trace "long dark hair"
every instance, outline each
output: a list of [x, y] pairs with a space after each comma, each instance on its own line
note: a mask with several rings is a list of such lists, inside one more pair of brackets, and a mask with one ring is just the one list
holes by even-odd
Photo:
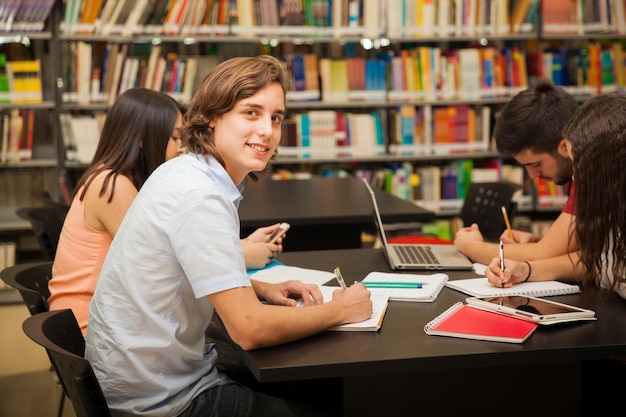
[[99, 196], [103, 196], [112, 180], [111, 191], [107, 201], [111, 202], [115, 189], [115, 180], [118, 175], [127, 176], [139, 190], [152, 171], [165, 161], [165, 151], [179, 113], [179, 106], [174, 99], [163, 93], [144, 88], [132, 88], [121, 94], [107, 113], [96, 151], [92, 162], [76, 185], [75, 193], [84, 185], [80, 198], [81, 202], [87, 190], [99, 172], [110, 169], [102, 185]]
[[[285, 95], [289, 89], [290, 78], [286, 65], [277, 58], [267, 55], [263, 55], [255, 57], [242, 57], [232, 58], [221, 63], [210, 71], [205, 78], [188, 107], [184, 124], [180, 131], [181, 138], [190, 152], [205, 155], [212, 155], [224, 166], [224, 161], [216, 149], [212, 130], [209, 127], [209, 122], [216, 118], [230, 111], [238, 101], [252, 96], [268, 85], [275, 82], [280, 84]], [[252, 172], [247, 175], [253, 179], [258, 178]]]
[[[576, 212], [576, 231], [580, 252], [580, 261], [586, 267], [585, 280], [599, 282], [601, 276], [610, 270], [614, 278], [611, 289], [616, 290], [620, 282], [626, 282], [626, 199], [626, 96], [614, 93], [594, 97], [588, 100], [566, 126], [563, 134], [571, 142], [576, 186], [575, 194]], [[606, 261], [613, 258], [612, 265]]]

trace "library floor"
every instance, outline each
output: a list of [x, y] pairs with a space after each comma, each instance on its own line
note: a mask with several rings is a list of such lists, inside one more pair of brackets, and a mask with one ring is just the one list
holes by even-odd
[[[60, 398], [61, 388], [54, 379], [53, 373], [46, 371], [38, 371], [29, 373], [9, 375], [0, 377], [0, 416], [23, 417], [56, 417], [58, 414], [58, 410]], [[74, 411], [70, 402], [66, 400], [62, 417], [75, 417]]]

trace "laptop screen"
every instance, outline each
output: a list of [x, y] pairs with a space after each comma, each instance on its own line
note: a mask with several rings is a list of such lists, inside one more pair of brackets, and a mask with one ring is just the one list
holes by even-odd
[[378, 230], [380, 237], [385, 248], [387, 248], [387, 241], [380, 213], [376, 198], [373, 190], [368, 182], [367, 178], [362, 178], [362, 180], [370, 194], [374, 211], [375, 223], [376, 227]]

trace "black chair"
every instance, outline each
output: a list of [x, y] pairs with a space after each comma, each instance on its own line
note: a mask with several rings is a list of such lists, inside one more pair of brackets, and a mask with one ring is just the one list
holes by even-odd
[[[51, 278], [53, 261], [46, 261], [42, 262], [34, 262], [15, 265], [4, 269], [0, 271], [0, 279], [6, 284], [19, 291], [22, 298], [31, 315], [35, 315], [49, 310], [48, 301], [50, 294], [48, 287], [48, 282]], [[62, 393], [59, 404], [58, 417], [62, 416], [66, 394]]]
[[31, 206], [21, 207], [16, 210], [16, 214], [21, 218], [28, 220], [38, 240], [46, 260], [53, 260], [55, 255], [58, 242], [65, 217], [70, 206], [58, 203], [47, 203], [46, 205], [40, 206]]
[[111, 414], [98, 381], [89, 362], [84, 358], [85, 342], [79, 326], [74, 315], [70, 309], [45, 312], [31, 316], [25, 320], [22, 327], [25, 334], [35, 342], [45, 348], [48, 354], [66, 395], [71, 401], [77, 417], [110, 417]]
[[[506, 227], [501, 207], [505, 207], [510, 221], [512, 221], [516, 213], [517, 204], [512, 199], [515, 192], [522, 188], [519, 184], [508, 182], [490, 182], [486, 183], [470, 183], [459, 217], [464, 226], [469, 226], [473, 223], [477, 223], [483, 236], [486, 240], [493, 241], [498, 239]], [[388, 243], [395, 243], [452, 244], [454, 241], [443, 240], [433, 236], [415, 235], [402, 236], [389, 237]]]
[[50, 295], [48, 288], [48, 282], [51, 278], [53, 261], [46, 261], [42, 262], [35, 262], [20, 264], [5, 268], [0, 273], [0, 279], [9, 286], [18, 290], [23, 300], [31, 315], [37, 314], [43, 312], [48, 311], [48, 305], [47, 301]]
[[522, 188], [520, 185], [509, 182], [491, 182], [487, 183], [471, 183], [464, 201], [460, 216], [465, 226], [469, 226], [473, 223], [477, 223], [484, 238], [488, 240], [497, 240], [505, 229], [506, 227], [501, 207], [505, 207], [510, 221], [512, 221], [516, 213], [517, 204], [512, 200], [514, 193]]

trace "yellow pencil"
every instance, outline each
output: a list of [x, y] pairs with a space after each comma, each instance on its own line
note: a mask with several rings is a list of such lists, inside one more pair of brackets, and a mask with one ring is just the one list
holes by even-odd
[[515, 240], [513, 232], [511, 226], [508, 216], [506, 208], [503, 206], [501, 206], [501, 208], [503, 216], [509, 235], [509, 237], [513, 240]]

